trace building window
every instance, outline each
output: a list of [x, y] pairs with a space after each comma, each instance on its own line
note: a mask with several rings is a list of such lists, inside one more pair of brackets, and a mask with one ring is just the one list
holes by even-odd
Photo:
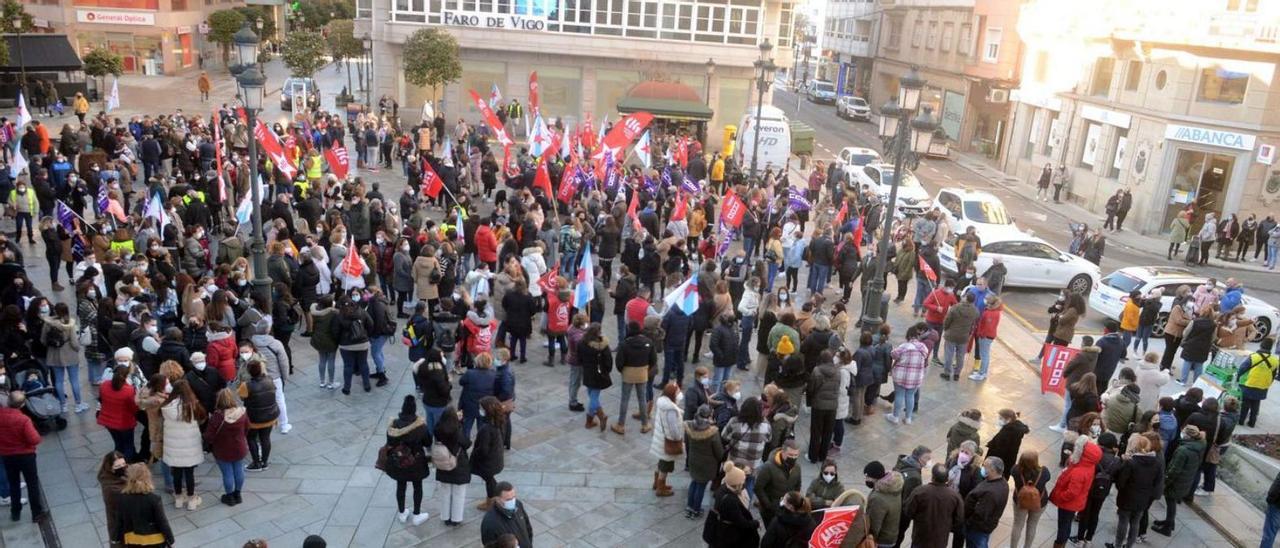
[[1094, 123], [1088, 123], [1085, 128], [1084, 137], [1085, 137], [1080, 156], [1079, 165], [1086, 168], [1092, 168], [1097, 160], [1100, 145], [1102, 125]]
[[891, 17], [889, 24], [889, 32], [886, 47], [893, 49], [898, 49], [901, 43], [904, 23], [902, 18], [898, 17]]
[[1257, 8], [1258, 0], [1227, 0], [1227, 11], [1235, 11], [1256, 12]]
[[938, 22], [934, 21], [928, 22], [928, 27], [926, 41], [926, 48], [931, 50], [937, 47], [939, 29], [938, 28]]
[[912, 47], [920, 47], [923, 39], [924, 27], [923, 21], [917, 19], [914, 23], [911, 41]]
[[972, 38], [972, 25], [969, 23], [961, 23], [959, 30], [959, 35], [956, 47], [957, 54], [958, 53], [966, 56], [970, 54], [972, 50], [971, 46]]
[[793, 33], [793, 4], [789, 3], [782, 3], [780, 9], [780, 21], [777, 39], [777, 45], [783, 47], [788, 47], [791, 45]]
[[1241, 104], [1247, 88], [1249, 77], [1248, 73], [1231, 71], [1218, 66], [1201, 69], [1201, 75], [1198, 96], [1198, 100], [1204, 102], [1216, 102], [1234, 104]]
[[1043, 115], [1044, 111], [1035, 107], [1028, 107], [1031, 122], [1028, 128], [1026, 141], [1023, 148], [1023, 158], [1027, 160], [1031, 159], [1033, 155], [1040, 137], [1041, 129], [1043, 125]]
[[1160, 70], [1157, 74], [1155, 78], [1155, 85], [1157, 90], [1163, 90], [1167, 82], [1167, 72], [1164, 70]]
[[1118, 178], [1127, 161], [1127, 137], [1128, 129], [1116, 127], [1115, 130], [1115, 136], [1110, 165], [1107, 174], [1107, 178], [1116, 179]]
[[954, 23], [947, 22], [943, 24], [940, 46], [940, 50], [943, 52], [947, 52], [951, 51], [954, 38]]
[[1002, 34], [1002, 29], [996, 28], [988, 27], [985, 32], [983, 48], [983, 62], [996, 63], [999, 59]]
[[1136, 91], [1139, 87], [1142, 71], [1142, 62], [1139, 60], [1130, 60], [1126, 71], [1125, 90], [1128, 91]]
[[1090, 85], [1089, 94], [1095, 96], [1100, 96], [1104, 97], [1108, 95], [1114, 70], [1115, 58], [1104, 57], [1098, 59], [1095, 63]]

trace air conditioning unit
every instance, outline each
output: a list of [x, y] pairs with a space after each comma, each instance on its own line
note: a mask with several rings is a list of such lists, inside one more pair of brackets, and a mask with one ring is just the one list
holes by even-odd
[[987, 102], [992, 103], [1007, 103], [1008, 99], [1009, 91], [1005, 89], [992, 89], [988, 91]]

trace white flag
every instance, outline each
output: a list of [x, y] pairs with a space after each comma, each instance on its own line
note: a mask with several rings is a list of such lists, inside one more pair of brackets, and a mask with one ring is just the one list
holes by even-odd
[[157, 225], [162, 228], [169, 224], [169, 219], [167, 214], [164, 209], [163, 203], [160, 193], [153, 193], [146, 207], [145, 216], [156, 219]]
[[238, 223], [242, 225], [250, 223], [252, 211], [252, 202], [250, 193], [246, 193], [235, 211], [235, 216]]
[[453, 139], [446, 139], [442, 153], [443, 159], [443, 165], [450, 167], [454, 167], [453, 149], [451, 143]]
[[109, 112], [120, 107], [119, 97], [118, 82], [118, 78], [114, 78], [112, 88], [106, 99], [106, 111]]
[[18, 129], [20, 130], [32, 121], [32, 117], [27, 107], [23, 93], [19, 92], [17, 104], [18, 114]]
[[10, 173], [11, 177], [16, 179], [29, 164], [28, 160], [23, 156], [21, 146], [14, 147], [14, 156], [10, 164]]

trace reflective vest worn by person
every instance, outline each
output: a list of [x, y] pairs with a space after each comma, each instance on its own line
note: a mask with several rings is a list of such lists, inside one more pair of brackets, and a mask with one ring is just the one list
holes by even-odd
[[1238, 374], [1242, 389], [1251, 389], [1259, 391], [1265, 395], [1274, 381], [1278, 370], [1280, 370], [1280, 357], [1259, 351], [1249, 355], [1247, 359], [1247, 364], [1242, 367]]

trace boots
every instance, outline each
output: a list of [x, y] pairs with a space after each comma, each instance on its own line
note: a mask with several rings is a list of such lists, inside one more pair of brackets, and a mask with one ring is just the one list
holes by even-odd
[[673, 495], [674, 493], [673, 489], [667, 484], [665, 474], [661, 474], [657, 479], [656, 496], [661, 497], [668, 497]]
[[615, 422], [610, 428], [613, 432], [619, 435], [625, 435], [625, 428], [622, 423]]
[[595, 414], [587, 414], [585, 422], [585, 428], [589, 430], [595, 428], [597, 425], [597, 420]]
[[[654, 403], [653, 401], [649, 401], [646, 408], [648, 416], [652, 416]], [[631, 418], [638, 420], [643, 420], [643, 417], [639, 409], [631, 415]]]
[[652, 422], [642, 424], [641, 433], [645, 434], [649, 433], [653, 430], [653, 426]]
[[653, 475], [653, 480], [651, 490], [657, 490], [661, 484], [660, 480], [661, 474], [655, 471]]
[[608, 420], [608, 416], [604, 413], [602, 409], [597, 409], [595, 414], [598, 420], [600, 432], [603, 434], [607, 426]]

